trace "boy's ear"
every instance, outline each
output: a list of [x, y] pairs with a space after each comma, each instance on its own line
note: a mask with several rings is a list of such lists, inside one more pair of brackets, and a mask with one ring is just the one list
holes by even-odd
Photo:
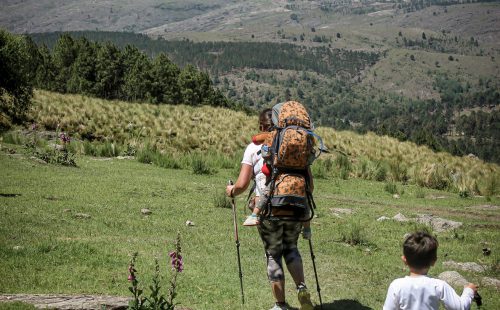
[[401, 258], [405, 265], [408, 265], [406, 257], [403, 255], [402, 254]]

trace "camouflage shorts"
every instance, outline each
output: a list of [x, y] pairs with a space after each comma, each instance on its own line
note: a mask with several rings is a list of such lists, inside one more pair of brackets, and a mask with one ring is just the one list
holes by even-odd
[[[264, 245], [266, 253], [267, 261], [268, 277], [270, 281], [279, 281], [284, 279], [284, 275], [282, 263], [283, 257], [287, 266], [296, 266], [296, 268], [302, 268], [302, 262], [300, 254], [297, 247], [297, 243], [302, 227], [302, 222], [290, 221], [281, 221], [283, 220], [274, 221], [264, 220], [258, 227], [260, 235]], [[291, 274], [294, 270], [290, 270]]]

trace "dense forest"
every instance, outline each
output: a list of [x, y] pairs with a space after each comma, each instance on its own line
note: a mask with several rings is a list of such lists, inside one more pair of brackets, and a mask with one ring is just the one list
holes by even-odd
[[[154, 40], [145, 35], [133, 33], [126, 33], [91, 31], [69, 32], [72, 37], [82, 37], [99, 42], [112, 42], [122, 48], [128, 45], [133, 45], [153, 57], [160, 53], [165, 53], [180, 67], [190, 64], [213, 73], [224, 72], [239, 68], [278, 69], [305, 71], [312, 71], [327, 75], [346, 74], [352, 77], [357, 75], [362, 70], [378, 61], [379, 55], [373, 52], [355, 51], [322, 47], [315, 47], [309, 48], [293, 44], [262, 42], [192, 42], [188, 40], [174, 41], [169, 41], [161, 39]], [[34, 41], [40, 44], [44, 44], [51, 48], [55, 45], [61, 33], [46, 33], [30, 34]]]
[[[38, 42], [40, 54], [58, 58], [62, 46], [82, 46], [85, 53], [71, 64], [74, 68], [59, 71], [60, 78], [35, 78], [39, 87], [64, 92], [77, 92], [108, 98], [139, 99], [154, 102], [170, 102], [179, 95], [179, 91], [145, 91], [146, 87], [162, 85], [160, 76], [167, 80], [171, 69], [151, 70], [159, 63], [165, 64], [165, 68], [175, 67], [176, 75], [187, 70], [199, 78], [200, 84], [218, 88], [210, 93], [220, 98], [222, 106], [242, 106], [257, 109], [281, 101], [295, 98], [303, 102], [310, 110], [313, 118], [318, 125], [363, 132], [372, 131], [429, 146], [437, 151], [447, 151], [456, 155], [465, 155], [472, 153], [487, 161], [500, 162], [500, 111], [496, 108], [500, 98], [498, 81], [491, 79], [482, 79], [476, 83], [460, 82], [447, 75], [436, 75], [433, 87], [440, 93], [440, 100], [421, 100], [361, 87], [358, 82], [362, 77], [362, 71], [386, 55], [366, 52], [357, 52], [324, 48], [307, 48], [289, 44], [259, 43], [169, 41], [151, 39], [144, 35], [127, 33], [80, 32], [71, 34], [81, 39], [75, 39], [66, 34], [63, 39], [71, 43], [61, 44], [60, 33], [33, 35], [34, 42]], [[102, 82], [90, 87], [85, 81], [95, 79], [101, 81], [100, 75], [94, 76], [79, 63], [99, 63], [100, 55], [112, 45], [113, 51], [128, 59], [132, 55], [142, 55], [139, 62], [123, 62], [131, 80], [111, 93], [102, 93]], [[190, 63], [211, 74], [211, 81], [205, 73], [197, 71]], [[198, 102], [204, 98], [194, 96], [191, 100]], [[71, 73], [79, 73], [72, 78]]]
[[103, 43], [91, 41], [84, 37], [74, 38], [68, 34], [61, 34], [50, 51], [44, 44], [36, 45], [30, 37], [16, 37], [12, 39], [22, 42], [26, 53], [24, 67], [30, 86], [62, 93], [77, 93], [107, 99], [119, 99], [129, 101], [143, 101], [157, 104], [164, 103], [168, 104], [207, 105], [235, 108], [242, 108], [232, 101], [228, 100], [218, 89], [213, 87], [212, 82], [208, 74], [199, 70], [190, 64], [180, 68], [175, 64], [163, 53], [159, 53], [153, 58], [149, 57], [135, 46], [127, 45], [122, 49], [110, 42]]

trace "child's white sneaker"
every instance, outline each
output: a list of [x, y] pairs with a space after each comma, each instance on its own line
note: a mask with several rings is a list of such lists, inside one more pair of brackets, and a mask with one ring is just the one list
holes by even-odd
[[261, 224], [260, 223], [257, 216], [253, 214], [249, 215], [245, 221], [244, 220], [243, 226], [255, 226], [259, 224]]

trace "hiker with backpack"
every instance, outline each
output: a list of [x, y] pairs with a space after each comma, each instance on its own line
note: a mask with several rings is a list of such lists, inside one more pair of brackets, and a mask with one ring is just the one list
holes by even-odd
[[[317, 156], [314, 150], [314, 140], [316, 136], [312, 133], [312, 124], [304, 107], [298, 102], [290, 101], [265, 110], [259, 115], [259, 126], [262, 133], [258, 138], [254, 137], [253, 142], [247, 146], [243, 159], [239, 176], [235, 184], [226, 186], [226, 194], [231, 198], [244, 192], [249, 185], [252, 178], [256, 180], [257, 205], [260, 212], [254, 212], [252, 217], [256, 218], [256, 222], [260, 236], [263, 242], [267, 259], [267, 271], [271, 286], [272, 292], [276, 302], [272, 310], [288, 309], [285, 297], [285, 276], [282, 262], [283, 258], [297, 288], [298, 299], [301, 305], [300, 309], [305, 310], [313, 309], [309, 292], [305, 284], [302, 259], [297, 246], [298, 238], [301, 232], [305, 239], [311, 239], [310, 220], [313, 214], [314, 203], [312, 199], [313, 183], [312, 176], [309, 166]], [[264, 174], [263, 170], [268, 172]]]

